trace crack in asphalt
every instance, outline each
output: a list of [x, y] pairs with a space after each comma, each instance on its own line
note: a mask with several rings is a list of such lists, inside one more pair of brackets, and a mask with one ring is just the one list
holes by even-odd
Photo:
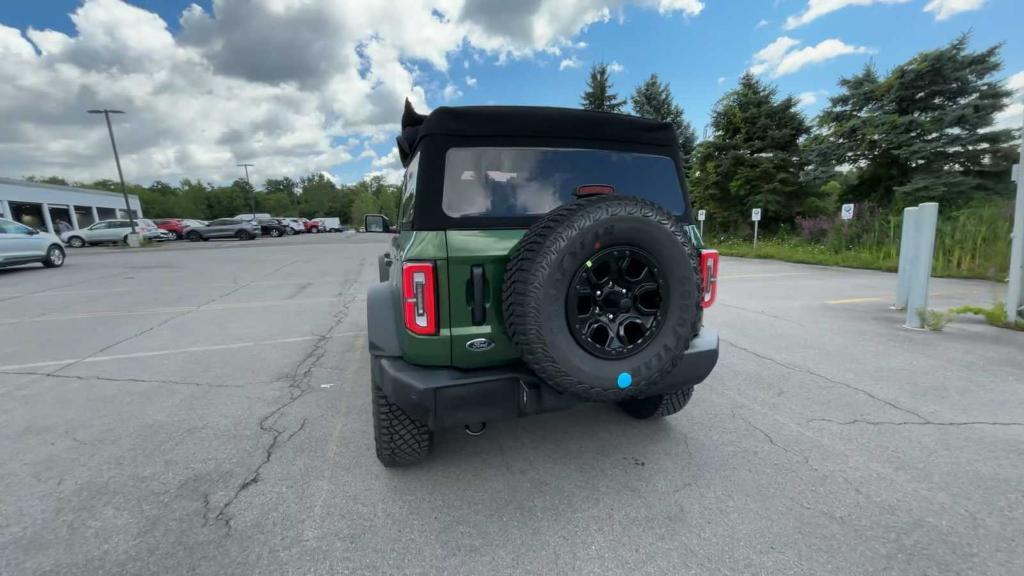
[[53, 375], [124, 343], [144, 335], [173, 321], [198, 311], [205, 307], [231, 295], [253, 284], [266, 276], [270, 276], [295, 263], [295, 260], [280, 266], [261, 277], [239, 286], [211, 299], [192, 309], [165, 319], [148, 328], [144, 329], [125, 338], [103, 347], [83, 357], [63, 365], [48, 373], [48, 375]]
[[882, 398], [864, 389], [849, 383], [841, 381], [812, 370], [791, 365], [737, 344], [723, 338], [721, 340], [727, 343], [731, 346], [761, 359], [768, 361], [788, 370], [806, 374], [813, 376], [858, 392], [876, 401], [906, 414], [916, 417], [923, 423], [930, 423], [929, 419], [916, 412], [898, 405], [891, 401]]
[[[347, 318], [350, 306], [357, 299], [353, 294], [341, 299], [339, 307], [332, 316], [332, 322], [326, 331], [317, 335], [317, 339], [304, 356], [295, 366], [287, 380], [288, 399], [262, 417], [257, 424], [260, 431], [270, 435], [270, 441], [263, 453], [263, 459], [246, 475], [241, 483], [214, 513], [209, 494], [203, 496], [203, 512], [204, 526], [223, 524], [230, 535], [232, 528], [232, 517], [229, 510], [242, 493], [260, 482], [262, 469], [269, 463], [277, 450], [291, 441], [306, 425], [307, 419], [303, 418], [298, 427], [282, 439], [286, 429], [275, 427], [284, 411], [313, 390], [310, 386], [314, 369], [327, 353], [327, 344], [336, 328]], [[356, 281], [352, 280], [338, 292], [338, 296], [345, 294]], [[359, 263], [359, 270], [365, 265], [365, 259]]]
[[20, 371], [0, 371], [0, 374], [21, 375], [31, 375], [83, 381], [97, 381], [126, 383], [164, 384], [197, 387], [222, 388], [241, 388], [245, 386], [241, 384], [221, 384], [185, 381], [157, 379], [125, 378], [118, 378], [99, 376], [58, 374], [42, 372]]
[[776, 442], [773, 437], [764, 430], [751, 422], [746, 418], [739, 415], [738, 416], [734, 410], [732, 412], [733, 417], [743, 421], [749, 426], [757, 431], [766, 438], [771, 445], [797, 457], [801, 458], [805, 463], [809, 463], [809, 459], [806, 455], [786, 447]]
[[847, 421], [841, 421], [825, 418], [814, 418], [806, 421], [809, 423], [815, 423], [824, 422], [839, 425], [850, 425], [861, 424], [875, 426], [941, 426], [950, 427], [973, 426], [1002, 426], [1009, 427], [1024, 426], [1024, 422], [979, 421], [940, 422], [928, 420], [922, 422], [912, 421], [876, 421], [859, 419], [855, 419]]
[[715, 303], [724, 307], [738, 310], [778, 320], [799, 326], [803, 326], [804, 325], [791, 319], [779, 316], [766, 312], [726, 303], [717, 302]]

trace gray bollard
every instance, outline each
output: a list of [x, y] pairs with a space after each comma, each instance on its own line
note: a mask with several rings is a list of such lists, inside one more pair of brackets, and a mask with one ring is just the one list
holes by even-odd
[[914, 244], [912, 240], [915, 236], [915, 226], [919, 209], [915, 207], [904, 208], [903, 215], [898, 268], [898, 279], [895, 302], [892, 309], [901, 310], [906, 310], [909, 287], [909, 278], [912, 265]]
[[909, 328], [920, 329], [924, 328], [924, 324], [920, 311], [928, 309], [928, 290], [933, 258], [939, 205], [935, 203], [924, 203], [918, 206], [915, 227], [915, 236], [912, 240], [914, 247], [914, 254], [910, 266], [909, 283], [905, 327]]

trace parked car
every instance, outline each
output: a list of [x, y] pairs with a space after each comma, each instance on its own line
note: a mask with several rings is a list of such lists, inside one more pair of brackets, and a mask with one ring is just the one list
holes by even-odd
[[[67, 245], [74, 248], [103, 243], [127, 243], [127, 237], [131, 230], [130, 220], [125, 219], [112, 219], [97, 222], [86, 228], [63, 233], [60, 238]], [[160, 240], [160, 230], [152, 222], [145, 220], [136, 220], [136, 231], [148, 240]]]
[[329, 232], [342, 232], [344, 229], [339, 218], [335, 217], [326, 217], [322, 218], [317, 218], [313, 220], [317, 224], [320, 231]]
[[208, 223], [208, 221], [195, 219], [183, 219], [182, 222], [185, 228], [191, 227], [206, 226]]
[[[398, 151], [406, 173], [397, 231], [381, 214], [364, 216], [366, 233], [397, 233], [378, 260], [380, 283], [370, 286], [367, 299], [372, 414], [377, 457], [385, 467], [413, 464], [429, 455], [436, 430], [461, 426], [478, 435], [489, 421], [557, 410], [588, 402], [614, 403], [634, 419], [662, 418], [681, 411], [714, 368], [719, 356], [719, 333], [703, 325], [703, 311], [714, 302], [718, 269], [718, 252], [705, 249], [689, 208], [677, 132], [671, 124], [632, 116], [568, 109], [529, 107], [441, 107], [424, 117], [406, 105]], [[473, 137], [487, 137], [484, 148]]]
[[191, 241], [205, 241], [215, 238], [236, 238], [240, 240], [251, 240], [261, 236], [261, 228], [259, 224], [253, 221], [243, 221], [230, 218], [212, 220], [208, 224], [192, 227], [186, 227], [185, 238]]
[[33, 263], [41, 263], [48, 268], [54, 268], [62, 266], [65, 260], [65, 252], [61, 240], [55, 236], [7, 219], [0, 218], [0, 268]]
[[179, 240], [184, 238], [184, 233], [186, 226], [185, 221], [181, 219], [172, 218], [170, 219], [158, 219], [153, 221], [157, 227], [171, 233], [174, 237], [174, 238]]
[[304, 218], [301, 219], [307, 233], [317, 233], [321, 231], [319, 224], [315, 220], [311, 220]]
[[304, 233], [306, 230], [305, 226], [300, 218], [292, 217], [283, 218], [283, 219], [294, 233]]
[[140, 218], [135, 220], [137, 232], [141, 234], [148, 240], [163, 241], [168, 239], [172, 239], [172, 237], [165, 233], [165, 231], [158, 227], [153, 220], [142, 218]]
[[237, 220], [242, 220], [249, 221], [254, 219], [265, 218], [271, 218], [271, 215], [268, 213], [249, 213], [245, 214], [238, 214], [233, 218]]
[[286, 235], [290, 229], [288, 225], [284, 224], [281, 220], [273, 218], [259, 218], [253, 221], [258, 224], [263, 235], [274, 237], [280, 237]]

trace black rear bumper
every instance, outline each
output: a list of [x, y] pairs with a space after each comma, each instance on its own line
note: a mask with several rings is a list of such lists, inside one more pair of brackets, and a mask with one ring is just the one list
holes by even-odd
[[[523, 365], [491, 369], [467, 370], [412, 365], [397, 357], [371, 356], [372, 381], [394, 402], [409, 414], [434, 430], [512, 418], [569, 408], [582, 400], [552, 389]], [[650, 391], [649, 395], [664, 393], [700, 383], [710, 374], [718, 360], [719, 340], [717, 331], [703, 330], [693, 341], [675, 372], [660, 385]]]

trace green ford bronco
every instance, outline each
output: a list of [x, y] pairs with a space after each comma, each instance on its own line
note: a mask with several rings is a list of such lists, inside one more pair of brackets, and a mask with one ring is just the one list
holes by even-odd
[[456, 426], [480, 434], [488, 422], [562, 409], [584, 401], [616, 403], [628, 414], [641, 419], [678, 413], [718, 362], [718, 333], [702, 327], [703, 310], [715, 301], [718, 252], [704, 249], [692, 220], [675, 132], [670, 124], [617, 114], [542, 107], [442, 107], [421, 116], [407, 102], [398, 143], [405, 174], [398, 220], [394, 225], [381, 215], [367, 215], [364, 224], [366, 232], [394, 233], [389, 250], [379, 258], [380, 283], [369, 287], [367, 305], [376, 452], [384, 466], [408, 465], [423, 459], [432, 451], [433, 431]]

